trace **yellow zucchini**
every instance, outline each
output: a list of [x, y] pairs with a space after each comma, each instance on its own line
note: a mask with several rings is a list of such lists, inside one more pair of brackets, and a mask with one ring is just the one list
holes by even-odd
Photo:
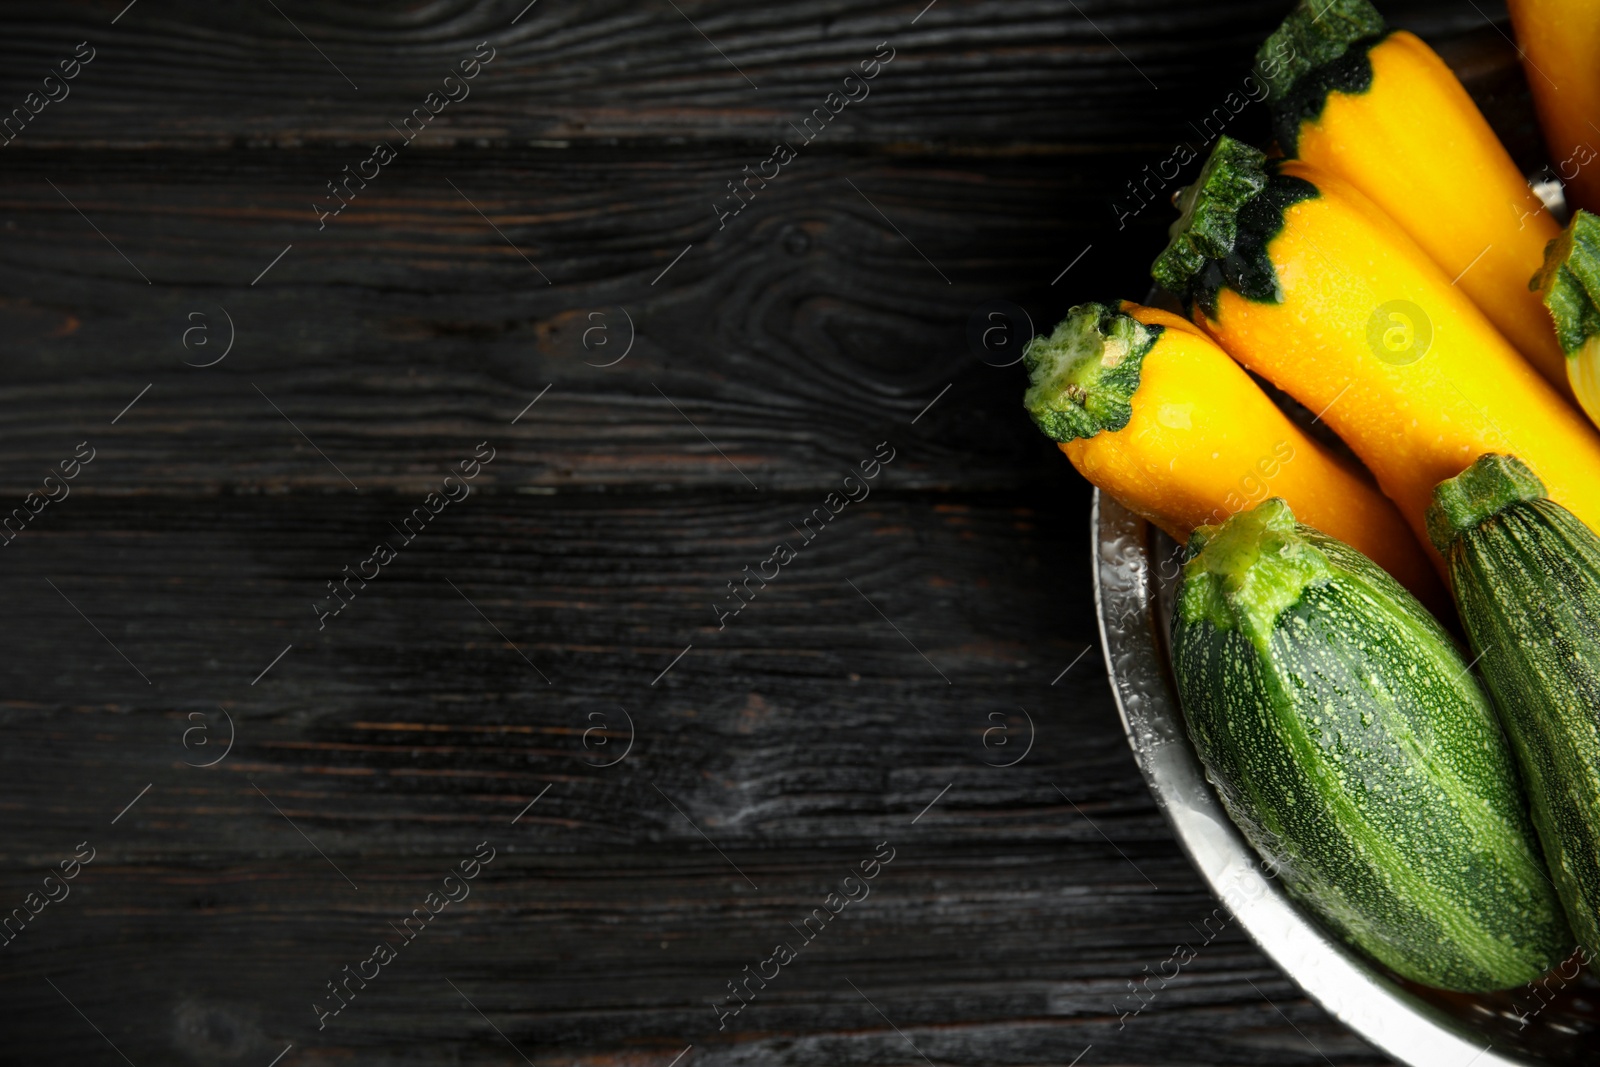
[[1260, 61], [1279, 143], [1285, 152], [1356, 187], [1408, 233], [1477, 305], [1502, 333], [1561, 392], [1570, 395], [1563, 355], [1548, 321], [1525, 281], [1542, 264], [1544, 247], [1560, 230], [1452, 71], [1431, 48], [1409, 31], [1390, 31], [1368, 0], [1303, 0], [1263, 45], [1258, 57], [1290, 56], [1283, 64]]
[[1508, 7], [1527, 79], [1540, 120], [1553, 170], [1562, 181], [1569, 206], [1600, 212], [1600, 117], [1600, 13], [1593, 0], [1508, 0]]
[[1215, 524], [1274, 495], [1288, 500], [1305, 523], [1364, 552], [1420, 598], [1436, 607], [1448, 607], [1448, 598], [1425, 553], [1392, 503], [1361, 473], [1303, 432], [1264, 394], [1260, 386], [1193, 324], [1162, 310], [1124, 302], [1120, 312], [1099, 304], [1076, 306], [1052, 333], [1031, 340], [1023, 357], [1032, 381], [1023, 402], [1036, 422], [1088, 480], [1181, 542], [1199, 525]]
[[1269, 163], [1261, 152], [1224, 136], [1196, 182], [1181, 194], [1182, 215], [1152, 272], [1158, 282], [1181, 297], [1197, 322], [1233, 356], [1317, 413], [1360, 457], [1424, 543], [1434, 485], [1457, 475], [1488, 451], [1517, 454], [1540, 476], [1554, 499], [1592, 526], [1600, 526], [1600, 440], [1593, 427], [1520, 356], [1474, 305], [1386, 215], [1351, 186], [1296, 159]]

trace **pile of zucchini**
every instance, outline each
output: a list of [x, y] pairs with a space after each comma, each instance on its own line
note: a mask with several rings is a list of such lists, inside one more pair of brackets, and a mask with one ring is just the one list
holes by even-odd
[[[1513, 0], [1510, 6], [1547, 140], [1575, 212], [1565, 230], [1525, 179], [1445, 63], [1414, 34], [1389, 29], [1367, 0], [1308, 0], [1261, 47], [1276, 142], [1270, 153], [1223, 136], [1177, 203], [1180, 214], [1151, 274], [1189, 316], [1135, 304], [1083, 304], [1026, 350], [1026, 409], [1088, 480], [1186, 545], [1173, 622], [1173, 667], [1190, 736], [1229, 814], [1294, 895], [1330, 929], [1403, 977], [1444, 989], [1476, 993], [1528, 983], [1581, 949], [1586, 962], [1600, 957], [1600, 536], [1600, 242], [1600, 155], [1589, 151], [1593, 174], [1570, 162], [1600, 127], [1600, 22], [1576, 0]], [[1257, 376], [1281, 390], [1337, 434], [1349, 452], [1330, 448], [1267, 397]]]

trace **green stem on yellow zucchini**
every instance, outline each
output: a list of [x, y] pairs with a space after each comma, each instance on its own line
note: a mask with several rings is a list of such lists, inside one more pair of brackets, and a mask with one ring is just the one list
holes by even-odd
[[1567, 358], [1568, 379], [1582, 407], [1600, 425], [1600, 218], [1579, 208], [1562, 234], [1546, 246], [1544, 266], [1530, 281], [1530, 288], [1538, 292], [1552, 317], [1558, 341]]
[[1295, 155], [1301, 122], [1320, 116], [1329, 92], [1362, 93], [1370, 86], [1373, 73], [1368, 51], [1388, 34], [1384, 19], [1367, 0], [1302, 0], [1278, 28], [1263, 43], [1256, 55], [1256, 69], [1267, 84], [1269, 104], [1273, 113], [1273, 131], [1285, 153]]
[[1227, 136], [1220, 137], [1195, 183], [1179, 193], [1180, 216], [1171, 227], [1169, 244], [1152, 265], [1152, 278], [1190, 307], [1197, 302], [1214, 319], [1219, 289], [1227, 287], [1250, 299], [1270, 303], [1282, 302], [1282, 287], [1267, 252], [1268, 243], [1281, 229], [1287, 207], [1318, 195], [1317, 187], [1302, 179], [1277, 173], [1261, 151]]
[[1073, 307], [1050, 335], [1034, 337], [1025, 348], [1023, 359], [1031, 383], [1024, 396], [1024, 405], [1040, 429], [1055, 441], [1063, 442], [1125, 428], [1131, 417], [1131, 398], [1139, 386], [1143, 360], [1165, 328], [1159, 325], [1147, 325], [1106, 305], [1091, 303]]

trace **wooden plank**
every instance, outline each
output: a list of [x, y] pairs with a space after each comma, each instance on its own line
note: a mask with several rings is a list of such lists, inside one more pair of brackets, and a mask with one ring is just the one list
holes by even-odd
[[[1312, 1009], [1232, 930], [1225, 930], [1137, 1017], [1118, 1019], [1127, 981], [1170, 956], [1173, 941], [1201, 939], [1180, 916], [1201, 923], [1214, 904], [1190, 886], [1154, 895], [1147, 887], [1083, 874], [1103, 868], [1102, 849], [1053, 847], [1014, 854], [1008, 862], [905, 842], [868, 897], [836, 918], [722, 1031], [712, 1005], [780, 940], [802, 941], [789, 925], [820, 906], [844, 869], [873, 848], [793, 855], [785, 872], [762, 872], [762, 891], [702, 915], [707, 898], [725, 901], [740, 890], [715, 865], [687, 868], [680, 854], [645, 851], [579, 860], [498, 852], [460, 904], [446, 906], [412, 943], [393, 930], [441, 882], [446, 856], [370, 865], [360, 893], [327, 885], [326, 871], [302, 864], [89, 869], [29, 947], [18, 937], [9, 977], [8, 1051], [19, 1058], [52, 1052], [73, 1062], [118, 1062], [104, 1042], [38, 976], [42, 972], [134, 1062], [267, 1062], [290, 1043], [295, 1062], [522, 1063], [513, 1048], [537, 1063], [663, 1064], [692, 1043], [691, 1063], [923, 1062], [906, 1040], [937, 1063], [1065, 1064], [1092, 1045], [1083, 1062], [1158, 1062], [1181, 1042], [1189, 1063], [1382, 1063]], [[387, 939], [399, 956], [318, 1030], [317, 997], [334, 1006], [325, 986]], [[164, 982], [151, 983], [139, 960], [162, 959]], [[69, 923], [93, 931], [94, 945], [64, 933]], [[916, 887], [928, 880], [943, 890], [935, 902]]]
[[[718, 494], [681, 494], [668, 513], [654, 497], [470, 497], [431, 527], [321, 632], [308, 605], [322, 579], [382, 532], [391, 503], [366, 497], [231, 498], [225, 506], [177, 506], [159, 497], [64, 501], [57, 525], [13, 544], [7, 598], [30, 627], [10, 630], [0, 672], [8, 737], [1, 865], [16, 896], [80, 840], [99, 850], [72, 894], [15, 939], [4, 987], [16, 1008], [8, 1049], [94, 1057], [106, 1051], [41, 979], [47, 976], [137, 1064], [193, 1056], [263, 1062], [292, 1041], [308, 1063], [350, 1056], [507, 1063], [508, 1050], [442, 979], [450, 978], [537, 1062], [656, 1062], [695, 1041], [700, 1062], [822, 1063], [906, 1055], [848, 977], [934, 1057], [1063, 1063], [1086, 1044], [1137, 1059], [1186, 1029], [1243, 1028], [1198, 1062], [1311, 1062], [1320, 1057], [1243, 982], [1247, 977], [1310, 1028], [1315, 1017], [1233, 931], [1215, 940], [1188, 981], [1118, 1028], [1126, 987], [1213, 908], [1133, 772], [1103, 682], [1084, 585], [1081, 497], [1043, 489], [1023, 498], [884, 492], [852, 506], [720, 632], [708, 601], [812, 502], [798, 496], [759, 505]], [[721, 1032], [709, 1002], [883, 840], [898, 850], [872, 896], [738, 1023]], [[482, 839], [499, 851], [469, 899], [323, 1032], [310, 1000]], [[619, 705], [636, 723], [634, 749], [614, 767], [588, 729], [597, 710], [620, 732]], [[1309, 1028], [1339, 1062], [1372, 1062], [1357, 1041]], [[219, 704], [229, 709], [239, 740], [215, 768], [201, 769], [224, 740]], [[1031, 709], [1038, 735], [1025, 760], [1000, 768], [1025, 741], [1018, 705]], [[653, 686], [652, 677], [690, 640], [696, 648]], [[295, 647], [254, 686], [250, 679], [289, 642]], [[1010, 723], [1009, 752], [984, 730]], [[162, 980], [138, 978], [155, 958]]]
[[[11, 340], [0, 427], [0, 483], [18, 498], [86, 438], [102, 457], [77, 493], [345, 490], [419, 492], [479, 441], [491, 440], [505, 458], [487, 476], [499, 488], [669, 487], [752, 482], [763, 490], [816, 489], [859, 460], [862, 445], [892, 431], [919, 445], [899, 477], [922, 487], [998, 488], [1058, 474], [1062, 463], [1019, 409], [1023, 370], [974, 356], [968, 328], [996, 298], [1029, 308], [1040, 330], [1090, 291], [1109, 299], [1138, 291], [1167, 213], [1146, 211], [1122, 239], [1106, 240], [1110, 195], [1132, 158], [1068, 175], [1040, 158], [921, 165], [814, 156], [720, 230], [711, 205], [743, 156], [688, 151], [669, 168], [608, 152], [479, 156], [467, 161], [406, 160], [319, 232], [311, 207], [312, 175], [334, 172], [334, 154], [291, 162], [210, 157], [175, 184], [162, 163], [132, 161], [108, 184], [102, 156], [55, 160], [19, 155], [0, 202], [18, 227], [0, 248], [0, 324]], [[111, 421], [148, 384], [153, 388], [113, 426]], [[1050, 284], [1093, 243], [1059, 287]]]
[[[135, 6], [112, 27], [109, 20], [125, 5], [112, 1], [20, 16], [6, 45], [19, 79], [14, 105], [86, 39], [96, 53], [59, 103], [47, 104], [16, 142], [38, 148], [298, 148], [310, 142], [362, 145], [386, 136], [487, 40], [495, 58], [428, 125], [416, 144], [435, 147], [674, 143], [687, 139], [768, 143], [815, 110], [886, 41], [894, 56], [856, 104], [843, 106], [824, 136], [834, 148], [850, 144], [1127, 147], [1168, 145], [1241, 84], [1256, 45], [1282, 15], [1284, 3], [1253, 0], [1201, 6], [1174, 0], [1016, 4], [1001, 0], [737, 6], [716, 0], [642, 6], [611, 0], [574, 5], [539, 2], [512, 24], [523, 4], [515, 0], [362, 11], [305, 4], [219, 5], [192, 0]], [[1399, 23], [1444, 38], [1485, 22], [1477, 9], [1436, 4], [1391, 6]], [[1503, 19], [1503, 5], [1484, 4], [1482, 10]]]
[[[674, 775], [703, 764], [703, 733], [712, 715], [733, 738], [780, 729], [785, 739], [749, 770], [776, 791], [763, 805], [835, 768], [854, 791], [880, 791], [885, 780], [876, 754], [839, 762], [859, 731], [920, 739], [894, 761], [979, 758], [991, 710], [1014, 715], [1031, 698], [1108, 709], [1096, 654], [1089, 652], [1057, 686], [1049, 684], [1093, 644], [1081, 489], [1014, 498], [929, 498], [893, 490], [891, 463], [872, 497], [844, 509], [807, 542], [790, 524], [813, 518], [822, 500], [797, 496], [762, 502], [679, 492], [667, 510], [659, 497], [471, 497], [452, 505], [408, 545], [391, 526], [409, 515], [406, 504], [368, 498], [240, 497], [202, 507], [155, 498], [65, 500], [58, 515], [9, 544], [5, 592], [36, 625], [8, 631], [0, 678], [24, 752], [52, 747], [66, 721], [108, 736], [95, 758], [133, 758], [163, 767], [203, 761], [178, 745], [190, 712], [230, 708], [242, 738], [231, 764], [298, 775], [297, 788], [333, 789], [323, 806], [355, 814], [349, 804], [391, 805], [393, 796], [359, 797], [372, 783], [338, 774], [315, 776], [316, 766], [384, 767], [381, 777], [404, 778], [406, 768], [485, 771], [475, 786], [506, 791], [488, 810], [514, 814], [547, 779], [520, 782], [501, 773], [536, 758], [550, 771], [587, 767], [580, 739], [592, 710], [618, 718], [618, 702], [641, 724], [640, 754], [661, 743]], [[349, 605], [322, 620], [313, 604], [336, 605], [326, 586], [384, 538], [400, 551], [363, 589], [359, 579], [342, 592]], [[752, 581], [743, 610], [728, 615], [728, 587], [783, 541], [799, 553], [766, 587]], [[805, 710], [839, 698], [861, 715], [831, 746], [808, 746], [817, 724]], [[890, 809], [915, 811], [946, 782], [913, 777]], [[405, 788], [448, 803], [462, 785], [420, 773]], [[855, 802], [824, 789], [810, 834]], [[107, 782], [97, 804], [116, 810], [144, 782]], [[977, 704], [951, 697], [956, 684], [1003, 687]], [[295, 651], [255, 681], [289, 643]], [[767, 832], [726, 812], [748, 834]], [[761, 710], [779, 692], [787, 708]], [[695, 651], [662, 673], [689, 643]]]

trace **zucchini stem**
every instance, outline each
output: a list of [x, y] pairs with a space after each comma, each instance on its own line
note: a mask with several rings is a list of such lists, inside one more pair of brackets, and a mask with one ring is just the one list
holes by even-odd
[[1435, 489], [1432, 503], [1427, 512], [1427, 524], [1430, 540], [1445, 555], [1456, 539], [1516, 503], [1542, 499], [1548, 496], [1545, 485], [1530, 468], [1515, 456], [1486, 453], [1459, 475], [1440, 483]]
[[1257, 67], [1266, 81], [1273, 118], [1273, 131], [1285, 153], [1295, 155], [1301, 122], [1319, 117], [1330, 92], [1358, 94], [1370, 88], [1373, 72], [1367, 52], [1389, 33], [1384, 20], [1368, 0], [1302, 0], [1256, 52]]
[[1146, 325], [1131, 316], [1099, 303], [1089, 303], [1072, 308], [1049, 336], [1034, 337], [1025, 348], [1023, 358], [1031, 383], [1024, 396], [1024, 405], [1043, 433], [1060, 443], [1123, 429], [1132, 417], [1131, 397], [1139, 387], [1143, 360], [1165, 328], [1160, 325]]
[[1600, 334], [1600, 218], [1579, 208], [1562, 234], [1546, 246], [1544, 267], [1530, 281], [1529, 288], [1538, 292], [1552, 317], [1557, 338], [1567, 357], [1567, 377], [1582, 407], [1593, 421], [1600, 425], [1600, 344], [1595, 340]]
[[1271, 498], [1253, 509], [1233, 515], [1218, 526], [1202, 526], [1194, 532], [1187, 547], [1182, 600], [1177, 608], [1187, 623], [1206, 619], [1220, 631], [1239, 630], [1252, 641], [1265, 642], [1280, 614], [1299, 602], [1308, 587], [1331, 576], [1328, 558], [1302, 532], [1289, 505], [1282, 498]]
[[1318, 196], [1317, 188], [1303, 179], [1279, 174], [1260, 150], [1225, 135], [1220, 137], [1195, 183], [1179, 193], [1180, 218], [1170, 227], [1170, 242], [1151, 267], [1154, 280], [1190, 307], [1197, 302], [1214, 319], [1219, 289], [1226, 286], [1251, 299], [1269, 303], [1282, 302], [1282, 287], [1265, 248], [1282, 227], [1285, 211], [1294, 203]]

